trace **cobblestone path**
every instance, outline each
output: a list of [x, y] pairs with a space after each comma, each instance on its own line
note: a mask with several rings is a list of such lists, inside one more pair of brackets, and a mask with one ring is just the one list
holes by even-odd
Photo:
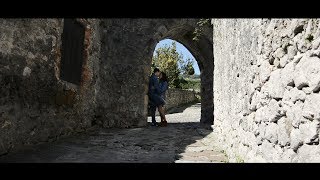
[[[42, 144], [26, 148], [26, 149], [0, 157], [0, 162], [47, 162], [52, 163], [69, 162], [108, 163], [116, 163], [120, 162], [133, 163], [182, 163], [197, 162], [201, 163], [216, 162], [226, 162], [226, 156], [215, 147], [213, 142], [214, 138], [210, 130], [199, 127], [200, 115], [200, 104], [196, 104], [186, 108], [177, 108], [175, 113], [167, 114], [168, 127], [153, 127], [149, 126], [144, 128], [122, 129], [98, 129], [88, 132], [61, 139], [57, 141]], [[152, 121], [149, 116], [148, 122]], [[159, 116], [156, 121], [160, 121]]]

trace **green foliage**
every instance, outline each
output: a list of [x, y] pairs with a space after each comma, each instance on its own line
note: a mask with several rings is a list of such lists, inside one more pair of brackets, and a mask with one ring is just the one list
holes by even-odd
[[191, 59], [189, 57], [187, 60], [181, 67], [183, 74], [188, 75], [192, 75], [196, 72], [195, 71], [193, 67], [193, 63]]
[[180, 87], [183, 89], [192, 89], [200, 91], [200, 86], [201, 84], [200, 79], [193, 79], [185, 78], [181, 78], [180, 83]]
[[195, 89], [200, 90], [200, 80], [199, 78], [193, 79], [189, 77], [194, 77], [197, 75], [194, 75], [195, 71], [193, 67], [193, 64], [192, 59], [188, 58], [186, 62], [183, 61], [183, 56], [178, 53], [176, 49], [176, 43], [172, 41], [172, 44], [168, 46], [168, 45], [158, 48], [152, 59], [152, 63], [151, 72], [152, 73], [154, 68], [157, 67], [162, 71], [166, 73], [168, 78], [169, 83], [169, 87], [174, 88], [191, 89]]
[[178, 87], [179, 83], [179, 75], [180, 73], [179, 64], [183, 63], [183, 57], [177, 52], [176, 47], [176, 43], [172, 42], [171, 46], [167, 46], [161, 47], [156, 50], [156, 54], [153, 56], [152, 63], [152, 68], [157, 67], [162, 71], [166, 73], [168, 78], [170, 88], [171, 87]]
[[198, 41], [200, 36], [201, 36], [203, 31], [203, 27], [206, 26], [210, 25], [210, 19], [200, 19], [198, 23], [197, 21], [197, 27], [195, 28], [194, 35], [195, 35], [193, 39], [193, 40]]

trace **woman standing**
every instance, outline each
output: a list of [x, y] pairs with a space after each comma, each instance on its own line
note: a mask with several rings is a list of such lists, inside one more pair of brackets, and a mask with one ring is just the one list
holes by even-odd
[[[160, 95], [161, 97], [165, 102], [166, 92], [168, 89], [168, 80], [166, 74], [163, 72], [161, 72], [159, 77], [160, 83], [159, 81], [160, 91], [161, 94]], [[167, 126], [167, 123], [165, 115], [165, 110], [164, 105], [160, 105], [159, 107], [158, 105], [158, 109], [161, 119], [161, 126]]]

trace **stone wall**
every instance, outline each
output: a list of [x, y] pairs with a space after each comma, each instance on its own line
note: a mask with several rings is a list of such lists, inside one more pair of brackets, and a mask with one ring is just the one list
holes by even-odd
[[217, 140], [224, 149], [232, 162], [320, 162], [319, 130], [320, 114], [320, 31], [320, 19], [213, 19], [214, 77], [214, 132], [218, 138]]
[[198, 101], [197, 97], [196, 96], [196, 92], [192, 90], [182, 89], [177, 89], [169, 88], [166, 94], [166, 109], [169, 110], [172, 108], [176, 107], [190, 103]]
[[96, 121], [104, 127], [114, 127], [125, 128], [139, 126], [143, 126], [147, 124], [147, 110], [148, 98], [147, 96], [148, 86], [147, 86], [149, 78], [151, 58], [154, 47], [152, 46], [155, 41], [153, 38], [154, 32], [153, 30], [154, 26], [150, 20], [146, 19], [104, 19], [101, 24], [103, 28], [102, 41], [102, 55], [103, 57], [100, 64], [100, 77], [96, 91], [97, 104], [96, 115]]
[[82, 70], [81, 84], [79, 86], [60, 80], [59, 74], [61, 55], [61, 36], [63, 29], [63, 19], [0, 19], [0, 131], [0, 155], [19, 148], [24, 145], [34, 144], [54, 140], [61, 136], [67, 135], [73, 132], [80, 132], [85, 130], [90, 127], [94, 116], [95, 98], [95, 82], [98, 78], [97, 70], [100, 53], [100, 46], [98, 20], [81, 21], [86, 28], [85, 33], [85, 41], [84, 60]]
[[213, 70], [212, 33], [212, 27], [204, 28], [203, 34], [198, 41], [192, 41], [194, 29], [199, 19], [132, 19], [127, 18], [123, 19], [103, 19], [100, 24], [103, 29], [101, 46], [102, 58], [99, 67], [99, 78], [97, 82], [96, 95], [97, 102], [96, 115], [96, 122], [104, 127], [118, 127], [120, 128], [139, 127], [147, 125], [148, 101], [148, 85], [152, 56], [158, 41], [168, 38], [178, 41], [187, 47], [192, 53], [197, 60], [201, 70], [201, 87], [202, 99], [201, 106], [202, 115], [201, 122], [206, 123], [211, 125], [213, 121], [213, 90], [212, 86]]
[[147, 125], [148, 83], [152, 56], [156, 44], [161, 40], [168, 38], [178, 41], [186, 46], [197, 60], [201, 71], [201, 122], [211, 125], [213, 121], [213, 69], [212, 30], [211, 26], [204, 27], [202, 34], [197, 41], [193, 40], [195, 28], [199, 19], [126, 19], [77, 19], [85, 26], [84, 56], [80, 86], [60, 80], [61, 46], [61, 37], [63, 30], [63, 19], [0, 19], [0, 155], [17, 149], [21, 146], [54, 140], [61, 136], [83, 131], [96, 124], [105, 127], [138, 127]]

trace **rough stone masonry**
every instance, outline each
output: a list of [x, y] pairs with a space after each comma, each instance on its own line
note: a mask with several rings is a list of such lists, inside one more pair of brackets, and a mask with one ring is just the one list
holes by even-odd
[[55, 140], [59, 137], [86, 130], [96, 124], [102, 127], [139, 127], [147, 125], [147, 87], [152, 55], [158, 41], [167, 38], [179, 41], [188, 48], [197, 60], [201, 73], [201, 122], [208, 124], [214, 123], [213, 127], [216, 140], [211, 140], [224, 148], [231, 162], [320, 162], [319, 130], [320, 112], [320, 19], [212, 19], [212, 26], [205, 28], [199, 41], [192, 41], [193, 33], [199, 19], [76, 19], [84, 29], [82, 53], [81, 81], [78, 85], [61, 79], [62, 38], [64, 29], [64, 19], [0, 19], [0, 155], [17, 150], [22, 146]]
[[169, 88], [166, 94], [166, 110], [170, 110], [172, 108], [181, 106], [185, 105], [189, 103], [194, 103], [199, 101], [197, 97], [196, 98], [196, 93], [194, 90], [180, 89]]
[[[201, 122], [209, 125], [213, 124], [213, 63], [212, 40], [212, 27], [207, 27], [197, 43], [193, 41], [193, 32], [199, 19], [77, 19], [65, 21], [65, 19], [0, 19], [0, 155], [17, 150], [24, 146], [56, 140], [60, 137], [87, 130], [93, 126], [98, 125], [104, 128], [114, 127], [125, 128], [147, 126], [147, 121], [148, 89], [147, 89], [153, 51], [158, 42], [166, 38], [170, 38], [181, 42], [191, 51], [198, 61], [201, 71], [201, 94], [202, 98], [201, 107]], [[80, 54], [71, 54], [75, 52]]]
[[23, 146], [33, 144], [55, 140], [59, 137], [68, 135], [74, 132], [80, 132], [91, 127], [94, 114], [95, 100], [94, 95], [95, 83], [97, 74], [95, 70], [99, 54], [99, 43], [91, 43], [97, 42], [98, 34], [98, 21], [89, 20], [80, 22], [86, 27], [84, 42], [84, 57], [82, 79], [79, 86], [61, 80], [59, 74], [61, 54], [61, 36], [63, 29], [63, 19], [0, 19], [0, 130], [0, 155], [16, 150]]
[[213, 19], [214, 76], [214, 132], [220, 144], [225, 150], [231, 162], [320, 162], [319, 130], [320, 116], [320, 23], [320, 19]]

